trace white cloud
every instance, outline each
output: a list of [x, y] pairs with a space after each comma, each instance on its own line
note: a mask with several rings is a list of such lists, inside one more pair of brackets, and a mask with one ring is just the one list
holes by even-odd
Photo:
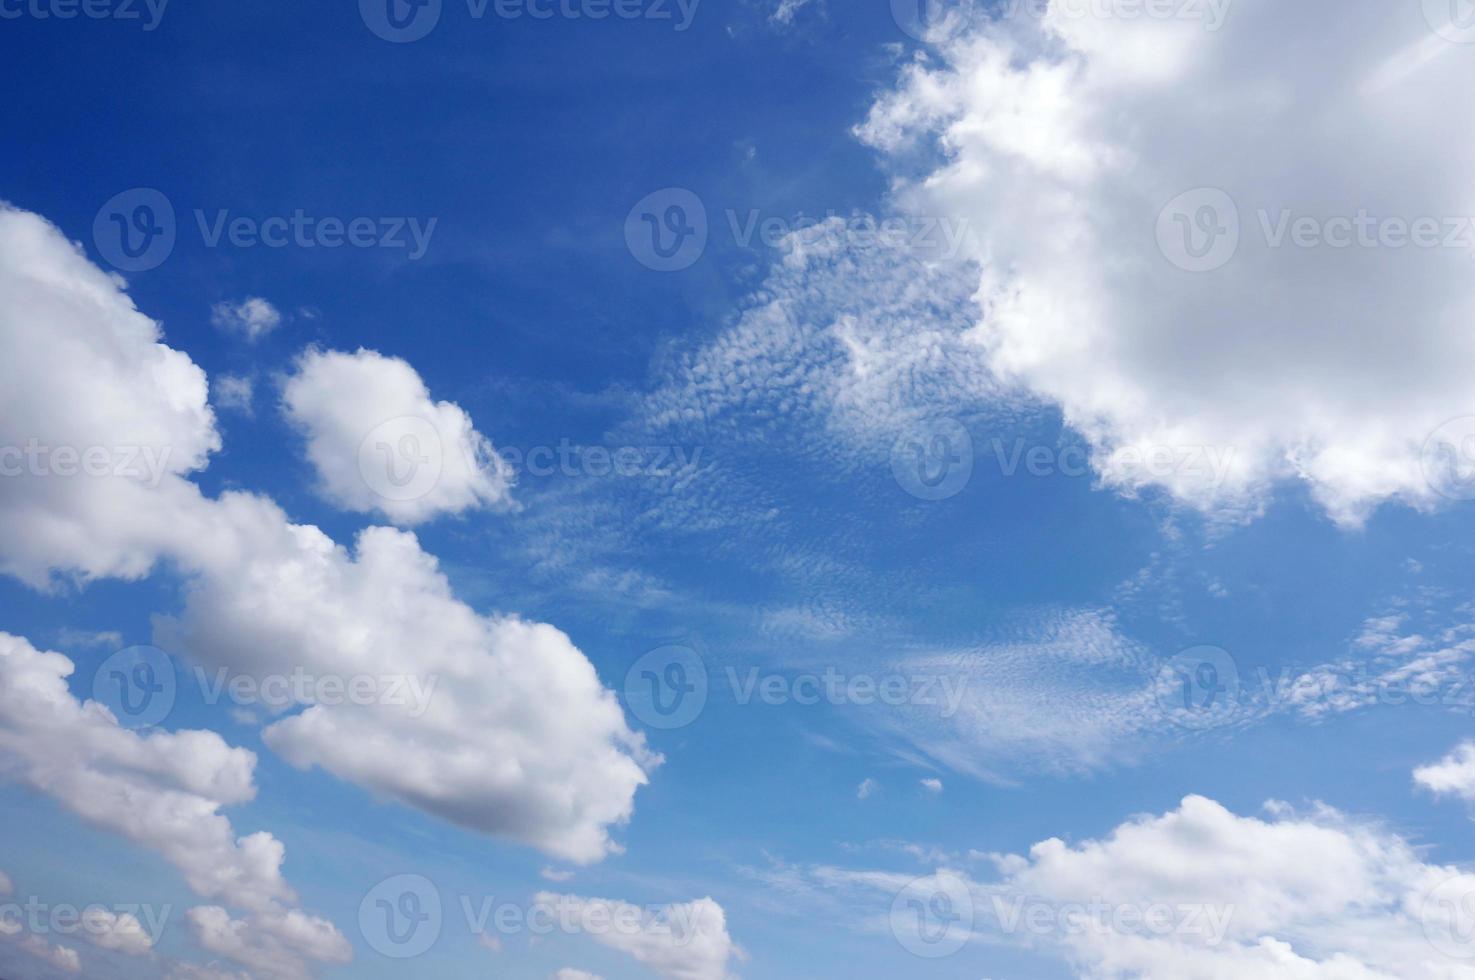
[[85, 910], [82, 917], [82, 937], [92, 944], [101, 948], [133, 956], [141, 956], [153, 951], [154, 941], [137, 917], [128, 912], [116, 913], [100, 906], [94, 906]]
[[300, 357], [284, 391], [284, 410], [307, 439], [307, 456], [316, 469], [323, 495], [332, 503], [356, 512], [381, 512], [396, 523], [414, 525], [439, 516], [510, 503], [511, 471], [486, 437], [476, 431], [468, 414], [453, 402], [434, 402], [423, 380], [407, 362], [362, 349], [353, 354], [310, 350]]
[[893, 930], [901, 942], [919, 938], [917, 919], [896, 913], [893, 898], [943, 893], [952, 897], [957, 940], [1017, 944], [1065, 958], [1080, 975], [1107, 980], [1255, 980], [1269, 976], [1307, 980], [1385, 980], [1389, 978], [1465, 980], [1472, 977], [1469, 906], [1458, 905], [1475, 893], [1475, 875], [1424, 862], [1416, 848], [1378, 825], [1360, 823], [1323, 806], [1302, 815], [1276, 803], [1265, 819], [1238, 816], [1214, 801], [1194, 796], [1166, 815], [1133, 817], [1102, 839], [1071, 845], [1055, 838], [1035, 844], [1026, 855], [978, 855], [994, 865], [998, 877], [984, 882], [947, 868], [922, 879], [890, 872], [814, 868], [805, 873], [806, 887], [857, 896], [868, 906], [893, 908], [865, 921], [867, 930]]
[[[1048, 16], [974, 16], [906, 69], [896, 89], [880, 99], [858, 133], [904, 167], [930, 149], [941, 159], [922, 179], [904, 181], [898, 199], [912, 212], [966, 217], [977, 237], [979, 321], [967, 339], [1001, 378], [1059, 405], [1068, 421], [1090, 441], [1103, 481], [1127, 493], [1153, 485], [1223, 518], [1255, 515], [1278, 480], [1302, 480], [1334, 520], [1353, 525], [1385, 499], [1429, 508], [1440, 501], [1421, 470], [1421, 446], [1443, 422], [1475, 411], [1468, 380], [1475, 366], [1475, 340], [1467, 328], [1475, 303], [1470, 248], [1271, 247], [1259, 211], [1275, 226], [1286, 208], [1296, 216], [1461, 219], [1471, 214], [1465, 159], [1475, 135], [1450, 131], [1443, 94], [1468, 88], [1475, 69], [1462, 47], [1435, 39], [1415, 6], [1238, 0], [1220, 30], [1206, 30], [1202, 19], [1092, 15], [1077, 5], [1051, 4]], [[1161, 209], [1185, 191], [1222, 188], [1239, 210], [1239, 249], [1221, 268], [1196, 273], [1174, 266], [1160, 250], [1156, 230]], [[1140, 452], [1155, 447], [1232, 447], [1232, 461], [1222, 483], [1199, 471], [1150, 472]], [[1203, 198], [1181, 215], [1190, 222], [1213, 217]], [[1176, 255], [1172, 213], [1164, 218], [1166, 252]]]
[[283, 319], [281, 313], [268, 301], [259, 297], [252, 297], [236, 302], [221, 302], [214, 305], [211, 311], [211, 322], [217, 329], [238, 335], [250, 342], [258, 341], [279, 327]]
[[197, 943], [208, 952], [228, 958], [271, 980], [300, 980], [312, 975], [303, 960], [340, 965], [352, 960], [352, 950], [345, 938], [327, 921], [294, 910], [270, 908], [251, 913], [246, 919], [234, 919], [223, 907], [202, 906], [188, 910], [186, 917]]
[[59, 645], [70, 647], [106, 647], [121, 648], [123, 643], [122, 633], [115, 631], [92, 631], [63, 627], [56, 632], [56, 640]]
[[923, 789], [935, 795], [942, 793], [944, 788], [942, 781], [936, 778], [924, 778], [919, 782]]
[[215, 405], [221, 408], [230, 409], [250, 416], [253, 411], [254, 384], [250, 376], [224, 375], [211, 380], [211, 389]]
[[880, 785], [874, 778], [867, 778], [862, 781], [857, 790], [857, 798], [863, 800], [868, 798], [880, 789]]
[[[69, 479], [35, 474], [0, 481], [0, 569], [38, 586], [54, 585], [53, 575], [142, 576], [164, 558], [187, 577], [187, 605], [181, 616], [156, 628], [165, 645], [238, 676], [290, 675], [299, 669], [319, 678], [385, 677], [384, 698], [368, 704], [315, 705], [266, 729], [265, 740], [298, 767], [318, 766], [379, 794], [482, 832], [507, 835], [569, 862], [594, 862], [617, 848], [609, 829], [628, 821], [648, 767], [657, 764], [588, 660], [557, 628], [505, 616], [483, 616], [456, 598], [436, 562], [411, 534], [386, 528], [367, 528], [351, 553], [313, 526], [296, 525], [269, 499], [243, 492], [208, 500], [186, 477], [219, 445], [203, 373], [186, 356], [160, 343], [157, 325], [136, 311], [115, 280], [99, 272], [54, 228], [33, 214], [0, 209], [0, 447], [36, 440], [46, 445], [139, 444], [170, 460], [154, 482], [116, 476]], [[390, 685], [413, 678], [431, 692], [429, 703], [393, 702]], [[415, 378], [389, 361], [348, 356], [350, 385], [360, 369]], [[187, 839], [211, 827], [212, 800], [199, 799]], [[252, 837], [248, 864], [273, 870], [272, 847]], [[473, 432], [459, 409], [441, 404], [439, 410], [463, 436]], [[135, 834], [164, 833], [159, 820], [141, 820]]]
[[[74, 245], [40, 217], [0, 205], [0, 452], [12, 454], [34, 445], [43, 476], [27, 472], [0, 480], [0, 570], [40, 587], [48, 584], [51, 569], [66, 569], [85, 577], [139, 577], [148, 571], [157, 556], [157, 542], [167, 534], [167, 511], [152, 500], [189, 491], [178, 476], [200, 468], [220, 443], [206, 399], [206, 375], [183, 354], [161, 344], [158, 325], [138, 312], [115, 280], [92, 265]], [[55, 449], [107, 452], [117, 471], [104, 476], [60, 476], [47, 470]]]
[[601, 976], [578, 969], [565, 967], [560, 969], [550, 976], [550, 980], [604, 980]]
[[744, 955], [728, 934], [724, 909], [710, 897], [666, 906], [661, 915], [654, 918], [638, 907], [618, 900], [539, 893], [534, 901], [552, 908], [599, 943], [629, 955], [649, 969], [671, 980], [727, 980], [730, 961]]
[[[141, 734], [121, 728], [108, 708], [94, 701], [78, 702], [66, 685], [75, 665], [61, 654], [38, 651], [25, 639], [0, 632], [0, 774], [50, 797], [91, 824], [113, 832], [166, 858], [198, 894], [249, 909], [253, 923], [289, 923], [293, 929], [271, 931], [274, 977], [293, 980], [311, 975], [308, 961], [340, 962], [348, 958], [348, 945], [331, 923], [284, 906], [297, 898], [281, 872], [286, 850], [270, 833], [258, 832], [239, 838], [220, 808], [254, 800], [254, 753], [229, 746], [212, 731], [152, 731]], [[147, 952], [153, 943], [135, 917], [94, 910], [100, 916], [83, 935], [101, 948], [137, 955]], [[227, 956], [250, 948], [244, 945], [215, 951]], [[315, 942], [302, 941], [311, 932]]]
[[781, 27], [786, 27], [792, 24], [798, 12], [809, 4], [812, 0], [779, 0], [778, 4], [770, 15], [770, 22]]
[[1475, 801], [1475, 742], [1465, 741], [1438, 762], [1417, 768], [1414, 772], [1415, 783], [1438, 795], [1453, 795], [1468, 801]]

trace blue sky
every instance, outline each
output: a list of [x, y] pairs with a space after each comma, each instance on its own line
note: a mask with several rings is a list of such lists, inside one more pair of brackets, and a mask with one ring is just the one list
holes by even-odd
[[[807, 0], [664, 3], [519, 5], [107, 5], [68, 19], [63, 0], [0, 1], [0, 61], [13, 144], [0, 170], [0, 465], [34, 446], [107, 449], [108, 473], [68, 474], [55, 459], [0, 475], [0, 969], [18, 978], [603, 977], [1464, 977], [1472, 974], [1475, 639], [1469, 316], [1469, 138], [1450, 134], [1447, 91], [1471, 81], [1475, 34], [1436, 4], [1340, 16], [1329, 3], [1175, 2], [1148, 16], [1126, 1], [933, 7], [917, 22], [898, 3]], [[248, 693], [295, 676], [373, 686], [366, 704], [294, 689], [269, 706]], [[24, 917], [30, 907], [110, 909], [93, 932]], [[160, 716], [130, 717], [126, 685], [169, 675]], [[574, 917], [546, 931], [469, 916], [502, 907]], [[386, 11], [428, 34], [391, 41]], [[1162, 906], [1171, 928], [1121, 921]], [[1046, 924], [1009, 924], [1016, 898]]]

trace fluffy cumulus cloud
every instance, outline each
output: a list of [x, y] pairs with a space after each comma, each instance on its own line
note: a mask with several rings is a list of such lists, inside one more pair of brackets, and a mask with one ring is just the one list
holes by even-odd
[[353, 354], [311, 350], [300, 357], [284, 391], [284, 410], [307, 439], [307, 454], [317, 473], [322, 493], [332, 502], [353, 512], [380, 512], [397, 523], [412, 525], [443, 515], [510, 503], [511, 469], [494, 451], [491, 441], [475, 430], [468, 414], [454, 403], [433, 401], [423, 380], [407, 362], [362, 349]]
[[727, 980], [731, 962], [745, 955], [729, 936], [723, 907], [710, 898], [669, 905], [655, 915], [624, 901], [541, 893], [534, 898], [536, 903], [553, 909], [577, 931], [586, 933], [601, 944], [629, 955], [650, 970], [671, 980]]
[[578, 969], [565, 967], [550, 975], [550, 980], [603, 980], [603, 978], [595, 974]]
[[[134, 309], [117, 280], [98, 271], [53, 227], [34, 215], [5, 208], [0, 219], [0, 446], [130, 445], [166, 463], [144, 477], [128, 472], [61, 474], [46, 466], [0, 482], [0, 569], [38, 586], [54, 586], [58, 577], [142, 576], [164, 559], [182, 571], [190, 584], [184, 613], [160, 625], [160, 640], [234, 676], [331, 678], [359, 684], [354, 696], [318, 697], [318, 688], [289, 687], [297, 713], [278, 719], [265, 733], [267, 743], [300, 767], [317, 766], [380, 794], [483, 832], [504, 834], [575, 862], [596, 861], [616, 847], [608, 830], [628, 819], [648, 767], [656, 763], [587, 659], [555, 628], [506, 616], [482, 616], [456, 598], [436, 562], [409, 533], [385, 528], [366, 529], [350, 551], [313, 526], [294, 525], [272, 500], [245, 492], [207, 499], [188, 477], [219, 446], [203, 371], [161, 342], [157, 325]], [[307, 355], [297, 377], [301, 418], [324, 423], [311, 391], [326, 370], [356, 394], [407, 395], [404, 407], [426, 408], [463, 442], [474, 437], [469, 421], [455, 406], [431, 405], [418, 378], [403, 363], [366, 355]], [[271, 846], [259, 841], [246, 849], [256, 872], [273, 867]], [[209, 826], [210, 800], [201, 798], [200, 826]], [[158, 832], [159, 820], [145, 820], [136, 833]]]
[[[220, 809], [255, 798], [253, 752], [228, 746], [215, 732], [193, 731], [136, 733], [122, 728], [107, 707], [93, 701], [78, 701], [67, 686], [75, 665], [61, 654], [39, 651], [23, 638], [0, 632], [0, 775], [47, 795], [88, 822], [156, 852], [176, 867], [196, 894], [251, 910], [252, 924], [234, 948], [213, 951], [258, 966], [264, 977], [292, 980], [311, 975], [309, 962], [345, 962], [350, 948], [331, 923], [289, 907], [297, 896], [281, 874], [286, 850], [266, 831], [238, 837]], [[136, 956], [148, 951], [153, 943], [135, 917], [94, 909], [82, 935], [101, 948]], [[258, 956], [240, 957], [264, 942], [275, 956], [269, 964]], [[283, 922], [293, 925], [283, 936], [274, 924]]]
[[187, 356], [162, 344], [158, 325], [138, 311], [115, 279], [93, 266], [72, 243], [40, 217], [0, 205], [0, 414], [0, 539], [0, 570], [38, 586], [48, 585], [53, 568], [83, 577], [140, 577], [152, 567], [168, 525], [168, 510], [154, 501], [191, 494], [181, 475], [200, 469], [220, 443], [206, 399], [207, 377]]
[[[822, 894], [840, 892], [875, 905], [876, 898], [892, 908], [869, 922], [904, 944], [946, 941], [958, 949], [970, 941], [1019, 945], [1068, 962], [1081, 976], [1114, 980], [1257, 980], [1266, 976], [1302, 980], [1373, 980], [1475, 977], [1469, 901], [1475, 894], [1475, 876], [1425, 861], [1410, 843], [1378, 826], [1361, 823], [1324, 807], [1302, 814], [1272, 803], [1265, 817], [1239, 816], [1212, 800], [1194, 796], [1166, 814], [1131, 818], [1102, 839], [1070, 844], [1054, 838], [1034, 845], [1026, 855], [974, 854], [921, 879], [903, 874], [822, 867], [782, 873], [787, 887]], [[909, 912], [944, 894], [954, 914], [946, 921], [923, 922]], [[960, 870], [969, 862], [993, 867], [992, 876]]]
[[[903, 207], [969, 219], [980, 313], [967, 338], [1000, 378], [1056, 404], [1090, 443], [1103, 481], [1128, 493], [1153, 486], [1226, 519], [1253, 516], [1279, 481], [1300, 480], [1336, 521], [1355, 525], [1383, 500], [1433, 507], [1443, 495], [1468, 496], [1467, 430], [1444, 423], [1474, 413], [1475, 335], [1467, 329], [1475, 306], [1467, 167], [1475, 135], [1452, 126], [1445, 93], [1467, 89], [1475, 74], [1467, 49], [1433, 31], [1417, 4], [1241, 1], [1170, 6], [1178, 15], [1155, 18], [1141, 4], [1027, 3], [959, 14], [937, 26], [928, 47], [877, 102], [858, 134], [895, 161]], [[1204, 447], [1232, 453], [1226, 471], [1172, 465], [1173, 453]]]

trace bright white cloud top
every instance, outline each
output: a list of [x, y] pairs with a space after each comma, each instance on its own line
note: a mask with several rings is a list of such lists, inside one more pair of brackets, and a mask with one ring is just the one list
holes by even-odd
[[347, 510], [362, 513], [379, 512], [398, 524], [415, 525], [439, 516], [510, 503], [511, 471], [486, 437], [476, 431], [467, 412], [451, 402], [434, 402], [423, 380], [407, 362], [362, 349], [354, 353], [310, 350], [302, 355], [284, 388], [283, 409], [307, 439], [307, 454], [318, 475], [321, 490], [326, 499]]
[[[1475, 135], [1452, 123], [1443, 93], [1468, 89], [1475, 71], [1466, 47], [1433, 35], [1418, 4], [1277, 3], [1273, 0], [1239, 0], [1221, 25], [1213, 4], [1194, 5], [1204, 16], [1113, 16], [1110, 5], [1006, 3], [1002, 17], [956, 15], [933, 35], [932, 54], [912, 62], [857, 132], [902, 169], [899, 201], [914, 212], [964, 217], [973, 233], [981, 312], [969, 338], [1001, 377], [1060, 406], [1068, 423], [1089, 438], [1103, 481], [1127, 493], [1152, 485], [1223, 518], [1253, 516], [1279, 480], [1301, 480], [1335, 521], [1357, 525], [1383, 500], [1430, 508], [1441, 500], [1425, 475], [1424, 445], [1447, 421], [1474, 413], [1475, 282], [1470, 275], [1475, 236], [1467, 165]], [[1150, 454], [1184, 447], [1233, 450], [1225, 474], [1152, 468]], [[1446, 469], [1468, 433], [1463, 427], [1430, 444], [1435, 484], [1455, 478]], [[912, 177], [918, 153], [938, 160]]]

